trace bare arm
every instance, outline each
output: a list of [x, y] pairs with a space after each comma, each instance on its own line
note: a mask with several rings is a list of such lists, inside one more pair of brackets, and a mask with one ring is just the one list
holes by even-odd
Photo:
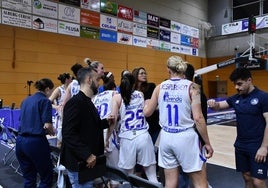
[[225, 101], [227, 100], [223, 101], [217, 102], [213, 99], [209, 99], [207, 102], [208, 106], [209, 107], [214, 110], [216, 111], [226, 109], [230, 107], [228, 103]]
[[152, 99], [146, 100], [145, 105], [143, 111], [145, 116], [147, 117], [151, 116], [153, 112], [154, 112], [157, 107], [158, 103], [158, 98], [160, 87], [160, 85], [158, 85], [154, 90], [152, 95], [151, 98]]
[[[106, 140], [105, 142], [108, 147], [108, 142], [111, 135], [116, 126], [117, 122], [117, 120], [118, 114], [122, 99], [120, 94], [115, 94], [112, 99], [112, 111], [110, 115], [110, 125], [107, 132]], [[113, 121], [112, 119], [113, 117]]]
[[264, 116], [266, 123], [266, 128], [265, 126], [264, 136], [261, 147], [258, 149], [255, 157], [256, 162], [266, 162], [267, 152], [268, 154], [268, 112], [267, 112], [262, 115]]
[[52, 108], [56, 109], [58, 112], [59, 108], [58, 110], [59, 106], [54, 104], [55, 99], [59, 98], [61, 94], [59, 93], [61, 93], [59, 87], [57, 87], [53, 92], [49, 98], [49, 99], [52, 103]]
[[65, 92], [65, 93], [63, 100], [62, 105], [64, 108], [64, 106], [71, 97], [71, 84], [69, 84]]
[[204, 117], [202, 113], [201, 104], [200, 90], [198, 86], [196, 84], [192, 84], [190, 91], [190, 93], [192, 100], [191, 106], [192, 110], [193, 118], [195, 122], [196, 126], [196, 127], [198, 131], [205, 143], [205, 146], [207, 153], [206, 157], [208, 158], [212, 157], [214, 151], [210, 143], [209, 136], [208, 138], [207, 126]]

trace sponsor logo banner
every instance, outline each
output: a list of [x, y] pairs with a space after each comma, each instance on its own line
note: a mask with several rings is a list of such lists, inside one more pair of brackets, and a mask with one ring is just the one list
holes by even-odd
[[33, 20], [32, 27], [33, 29], [38, 30], [50, 32], [57, 33], [58, 25], [57, 20], [50, 19], [42, 17], [34, 16], [33, 15]]
[[66, 4], [73, 5], [79, 7], [80, 7], [80, 0], [60, 0], [58, 1]]
[[191, 37], [190, 44], [190, 46], [194, 48], [198, 48], [199, 46], [199, 40], [200, 39], [196, 38]]
[[147, 26], [147, 37], [151, 37], [152, 38], [158, 39], [159, 33], [159, 29], [152, 27]]
[[186, 46], [190, 46], [191, 42], [191, 38], [192, 37], [181, 34], [181, 44]]
[[229, 23], [225, 24], [222, 25], [222, 35], [224, 35], [229, 34], [242, 32], [242, 21], [238, 21], [238, 22]]
[[169, 31], [164, 30], [160, 29], [159, 35], [159, 39], [163, 41], [170, 42], [170, 38], [171, 32]]
[[[32, 1], [30, 0], [3, 0], [2, 3], [2, 7], [5, 8], [20, 12], [31, 13]], [[0, 4], [1, 6], [1, 2], [0, 0]]]
[[180, 53], [180, 45], [171, 43], [170, 51], [172, 52], [179, 53]]
[[91, 28], [86, 26], [80, 26], [80, 36], [86, 38], [93, 39], [97, 39], [101, 38], [99, 37], [100, 35], [100, 30], [95, 28]]
[[133, 19], [133, 9], [131, 8], [120, 5], [118, 5], [118, 15], [117, 13], [118, 18], [126, 19], [127, 20], [132, 21]]
[[71, 22], [80, 23], [80, 9], [78, 8], [73, 7], [69, 6], [64, 6], [66, 5], [59, 4], [59, 19]]
[[158, 27], [159, 27], [159, 17], [148, 13], [147, 16], [147, 25]]
[[178, 33], [181, 33], [181, 24], [177, 22], [173, 21], [171, 21], [171, 31]]
[[81, 8], [94, 11], [99, 12], [100, 12], [100, 0], [81, 0]]
[[189, 35], [195, 38], [199, 38], [199, 29], [192, 27], [189, 28], [191, 29], [190, 32], [191, 34]]
[[113, 31], [106, 30], [102, 29], [100, 29], [100, 40], [111, 42], [115, 42], [116, 44], [117, 40], [117, 32]]
[[151, 39], [147, 38], [147, 43], [146, 47], [148, 48], [159, 49], [159, 40]]
[[44, 0], [34, 0], [33, 3], [33, 14], [39, 15], [41, 16], [53, 18], [57, 19], [58, 10], [58, 6], [57, 3], [52, 2]]
[[60, 21], [58, 23], [58, 33], [63, 34], [75, 36], [80, 36], [80, 25], [78, 24], [71, 23]]
[[159, 41], [160, 45], [159, 44], [159, 49], [162, 50], [166, 51], [170, 51], [171, 46], [169, 42], [161, 41]]
[[83, 25], [87, 25], [97, 27], [101, 26], [100, 25], [100, 14], [98, 12], [88, 11], [90, 10], [81, 9], [80, 16], [80, 23]]
[[101, 28], [110, 30], [117, 31], [117, 18], [109, 16], [103, 15], [101, 13], [100, 18], [100, 26]]
[[138, 23], [133, 23], [133, 34], [136, 35], [140, 36], [147, 37], [147, 25], [142, 24]]
[[180, 38], [181, 37], [179, 33], [177, 33], [171, 32], [171, 39], [170, 40], [172, 43], [179, 44], [181, 43]]
[[190, 36], [191, 34], [191, 30], [190, 26], [182, 24], [181, 25], [181, 34], [187, 35]]
[[124, 33], [117, 33], [117, 43], [123, 44], [132, 45], [132, 35]]
[[118, 31], [127, 33], [132, 34], [133, 30], [133, 22], [120, 19], [118, 19], [118, 23], [117, 28]]
[[159, 24], [160, 26], [158, 27], [168, 30], [170, 30], [171, 25], [171, 21], [165, 18], [160, 17], [160, 21]]
[[147, 24], [147, 13], [146, 12], [138, 11], [139, 10], [134, 10], [134, 14], [133, 21], [144, 24]]
[[100, 6], [100, 10], [102, 13], [106, 13], [112, 15], [117, 16], [117, 4], [112, 2], [109, 0], [101, 0]]
[[13, 11], [4, 9], [2, 9], [2, 23], [5, 24], [15, 26], [26, 28], [32, 28], [32, 15], [18, 12]]
[[136, 46], [143, 47], [147, 47], [147, 39], [145, 37], [133, 36], [133, 45]]
[[190, 47], [185, 46], [181, 45], [180, 46], [180, 53], [190, 55], [192, 55], [192, 48]]

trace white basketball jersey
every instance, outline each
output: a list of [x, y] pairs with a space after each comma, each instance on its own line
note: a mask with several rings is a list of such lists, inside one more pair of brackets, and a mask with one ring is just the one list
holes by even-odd
[[107, 90], [101, 93], [100, 93], [94, 97], [92, 101], [98, 110], [99, 114], [101, 119], [106, 119], [109, 114], [111, 114], [112, 102], [112, 98], [115, 92], [117, 91], [111, 90]]
[[158, 99], [159, 109], [159, 123], [163, 130], [167, 132], [173, 133], [177, 133], [188, 129], [194, 126], [194, 122], [192, 118], [191, 104], [190, 93], [190, 87], [192, 83], [191, 81], [185, 79], [181, 79], [177, 78], [178, 79], [170, 79], [165, 81], [160, 84], [160, 90]]
[[65, 87], [64, 89], [64, 85], [62, 85], [58, 87], [60, 91], [60, 97], [56, 99], [56, 101], [57, 105], [58, 105], [62, 104], [64, 97], [64, 96], [66, 92]]
[[135, 90], [132, 94], [130, 103], [127, 107], [124, 103], [122, 99], [120, 110], [119, 109], [121, 119], [121, 123], [119, 137], [123, 138], [132, 139], [141, 134], [147, 131], [149, 127], [147, 122], [143, 113], [144, 103], [144, 97], [142, 92]]
[[72, 97], [78, 93], [80, 89], [80, 86], [77, 80], [73, 79], [75, 80], [72, 80], [71, 84], [70, 82], [71, 92], [71, 97]]

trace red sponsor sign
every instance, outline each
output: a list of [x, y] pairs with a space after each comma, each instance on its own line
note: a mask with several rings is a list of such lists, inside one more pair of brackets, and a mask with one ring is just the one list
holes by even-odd
[[195, 48], [198, 48], [199, 46], [199, 40], [200, 39], [196, 38], [191, 37], [191, 41], [190, 42], [191, 44], [190, 45]]
[[132, 21], [133, 19], [133, 9], [131, 8], [120, 5], [118, 5], [118, 18], [120, 18]]
[[98, 12], [88, 11], [90, 10], [81, 9], [80, 21], [81, 25], [87, 25], [97, 27], [101, 26], [100, 25], [100, 14]]

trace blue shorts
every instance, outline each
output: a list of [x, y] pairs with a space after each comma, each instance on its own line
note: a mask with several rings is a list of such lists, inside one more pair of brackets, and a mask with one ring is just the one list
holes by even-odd
[[255, 158], [256, 152], [252, 151], [242, 151], [238, 149], [235, 149], [236, 170], [238, 172], [243, 172], [241, 173], [250, 172], [251, 176], [252, 177], [260, 179], [267, 179], [268, 162], [268, 158], [267, 158], [265, 163], [257, 163], [255, 160]]

